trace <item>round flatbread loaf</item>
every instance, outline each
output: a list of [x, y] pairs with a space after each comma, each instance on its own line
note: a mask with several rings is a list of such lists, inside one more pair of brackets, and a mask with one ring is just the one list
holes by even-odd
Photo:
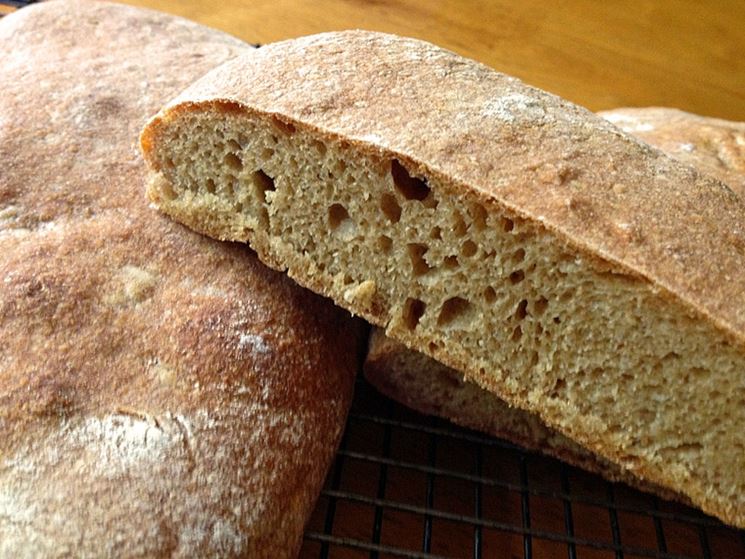
[[[493, 394], [464, 378], [462, 374], [386, 336], [382, 329], [374, 329], [371, 335], [364, 369], [367, 380], [384, 394], [420, 412], [447, 418], [457, 424], [481, 431], [557, 458], [601, 475], [612, 481], [621, 481], [646, 491], [652, 491], [663, 497], [688, 502], [684, 495], [666, 490], [659, 486], [646, 484], [611, 462], [593, 454], [570, 439], [549, 428], [535, 415], [510, 406]], [[622, 108], [601, 112], [603, 117], [669, 155], [716, 177], [741, 196], [745, 196], [745, 123], [735, 122], [701, 116], [670, 108]]]
[[143, 193], [143, 165], [135, 143], [144, 121], [168, 99], [211, 68], [249, 48], [240, 41], [177, 18], [111, 4], [76, 1], [57, 1], [22, 9], [0, 21], [0, 83], [4, 84], [0, 104], [0, 385], [0, 557], [155, 557], [214, 556], [289, 557], [297, 554], [303, 530], [342, 432], [359, 358], [361, 327], [345, 313], [260, 264], [247, 247], [219, 243], [188, 231], [149, 208]]

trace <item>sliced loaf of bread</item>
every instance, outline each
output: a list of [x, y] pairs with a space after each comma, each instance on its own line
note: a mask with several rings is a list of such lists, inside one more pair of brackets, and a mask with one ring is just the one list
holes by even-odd
[[[463, 378], [462, 374], [385, 336], [383, 329], [375, 328], [371, 335], [364, 371], [368, 381], [386, 395], [422, 413], [444, 417], [460, 425], [502, 438], [532, 450], [541, 452], [603, 476], [611, 481], [621, 481], [641, 489], [654, 492], [663, 497], [686, 500], [680, 495], [643, 483], [615, 464], [593, 454], [570, 439], [549, 428], [534, 414], [510, 406], [490, 392]], [[669, 108], [649, 108], [629, 109], [623, 108], [600, 113], [603, 117], [681, 161], [719, 178], [739, 194], [745, 196], [745, 124], [704, 117]]]
[[729, 188], [637, 140], [588, 111], [434, 45], [384, 34], [358, 31], [324, 34], [267, 46], [233, 60], [200, 80], [162, 110], [145, 128], [140, 141], [150, 170], [148, 195], [161, 210], [198, 231], [222, 239], [248, 241], [263, 261], [383, 328], [388, 335], [451, 366], [513, 405], [537, 414], [548, 425], [643, 480], [682, 493], [706, 511], [734, 524], [745, 525], [745, 284], [740, 278], [745, 265], [745, 205]]

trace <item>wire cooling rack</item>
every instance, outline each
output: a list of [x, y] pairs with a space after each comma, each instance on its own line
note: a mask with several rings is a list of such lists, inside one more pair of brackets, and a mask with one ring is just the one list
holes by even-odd
[[377, 393], [365, 380], [359, 380], [345, 435], [308, 528], [301, 558], [524, 558], [615, 559], [648, 557], [670, 559], [745, 559], [745, 532], [734, 530], [693, 509], [631, 489], [505, 442], [413, 412]]
[[[745, 559], [745, 532], [731, 529], [693, 509], [634, 490], [494, 438], [454, 426], [444, 420], [422, 416], [378, 394], [367, 382], [360, 378], [342, 442], [306, 532], [300, 558], [375, 559], [493, 558], [498, 559], [629, 559], [642, 558], [677, 559]], [[0, 17], [34, 1], [0, 0]]]

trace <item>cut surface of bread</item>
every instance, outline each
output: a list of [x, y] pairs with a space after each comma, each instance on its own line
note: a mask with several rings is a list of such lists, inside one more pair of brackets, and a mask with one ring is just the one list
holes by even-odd
[[188, 230], [152, 210], [142, 193], [143, 165], [135, 140], [146, 119], [171, 97], [212, 68], [249, 48], [231, 37], [170, 16], [100, 2], [52, 1], [24, 8], [0, 20], [0, 162], [0, 548], [0, 557], [295, 557], [346, 420], [363, 333], [347, 313], [264, 266], [246, 246], [216, 242]]
[[140, 139], [150, 171], [148, 190], [151, 200], [164, 212], [200, 232], [222, 239], [248, 241], [266, 263], [385, 329], [388, 335], [454, 368], [511, 404], [539, 415], [546, 424], [645, 481], [683, 493], [704, 510], [734, 524], [745, 524], [745, 284], [737, 280], [745, 266], [745, 205], [727, 186], [671, 159], [587, 111], [457, 55], [419, 41], [368, 32], [342, 32], [269, 45], [226, 64], [184, 92], [148, 124]]
[[[464, 378], [462, 374], [385, 336], [381, 329], [375, 328], [371, 335], [364, 371], [368, 381], [386, 395], [422, 413], [443, 417], [463, 426], [488, 433], [535, 451], [539, 451], [601, 475], [613, 481], [622, 481], [643, 490], [652, 491], [663, 497], [681, 500], [681, 496], [654, 486], [645, 485], [614, 464], [594, 455], [571, 440], [549, 428], [536, 415], [509, 406], [496, 396]], [[620, 125], [629, 133], [640, 137], [673, 157], [718, 177], [740, 195], [745, 194], [742, 184], [745, 179], [745, 149], [738, 151], [738, 141], [744, 145], [745, 124], [704, 117], [673, 109], [655, 107], [634, 109], [622, 108], [599, 113], [605, 118]]]

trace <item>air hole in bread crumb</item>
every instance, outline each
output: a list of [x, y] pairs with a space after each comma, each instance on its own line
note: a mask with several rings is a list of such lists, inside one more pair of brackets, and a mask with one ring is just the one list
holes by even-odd
[[400, 206], [393, 195], [386, 193], [381, 196], [380, 205], [381, 210], [391, 223], [398, 223], [400, 219], [402, 210]]
[[254, 194], [259, 201], [263, 203], [267, 202], [266, 197], [266, 192], [275, 190], [274, 180], [266, 174], [263, 170], [259, 169], [252, 174], [252, 181], [254, 188]]
[[517, 284], [524, 280], [525, 275], [523, 271], [524, 270], [516, 270], [510, 274], [509, 279], [512, 284]]
[[511, 232], [514, 228], [514, 223], [511, 219], [504, 217], [502, 218], [501, 219], [501, 226], [504, 232]]
[[536, 329], [535, 327], [536, 336], [539, 337], [543, 332], [543, 327], [540, 322], [536, 323]]
[[443, 262], [445, 268], [448, 269], [455, 269], [459, 267], [459, 262], [457, 256], [452, 255], [446, 257]]
[[476, 254], [478, 247], [474, 242], [470, 240], [466, 240], [463, 244], [461, 248], [461, 254], [466, 257], [470, 257]]
[[235, 197], [236, 191], [237, 193], [238, 180], [236, 176], [231, 174], [225, 176], [226, 189], [225, 187], [227, 197], [231, 198]]
[[470, 214], [471, 215], [474, 227], [477, 231], [481, 231], [485, 229], [487, 225], [487, 218], [488, 214], [486, 210], [482, 205], [478, 204], [472, 204]]
[[513, 254], [512, 258], [514, 263], [520, 263], [524, 260], [526, 253], [524, 249], [522, 248], [518, 248]]
[[349, 214], [345, 207], [341, 204], [335, 203], [330, 206], [328, 210], [328, 219], [329, 225], [332, 230], [336, 230], [346, 221], [350, 220]]
[[428, 245], [417, 243], [409, 243], [407, 246], [408, 253], [411, 263], [414, 277], [423, 275], [430, 271], [431, 268], [424, 258], [424, 254], [428, 251]]
[[274, 149], [270, 148], [264, 148], [261, 152], [261, 159], [266, 160], [267, 160], [273, 157], [275, 152]]
[[276, 117], [272, 117], [272, 123], [275, 127], [277, 129], [284, 134], [291, 135], [295, 133], [296, 129], [294, 125], [290, 123], [284, 121]]
[[205, 182], [205, 187], [208, 193], [214, 194], [216, 190], [216, 185], [214, 180], [210, 178], [207, 178]]
[[557, 324], [561, 323], [561, 320], [559, 316], [555, 316], [554, 318], [553, 316], [553, 321], [556, 325]]
[[544, 313], [548, 306], [548, 301], [545, 297], [541, 297], [537, 300], [536, 300], [533, 306], [533, 309], [535, 316], [540, 316]]
[[399, 192], [408, 200], [413, 200], [424, 201], [430, 193], [430, 189], [424, 180], [411, 176], [408, 172], [396, 159], [391, 161], [391, 174], [394, 185]]
[[454, 297], [445, 301], [442, 306], [437, 321], [437, 326], [444, 326], [450, 324], [467, 316], [471, 310], [471, 303], [466, 299], [459, 297]]
[[240, 157], [233, 153], [227, 153], [224, 157], [224, 163], [231, 169], [237, 171], [241, 171], [243, 168], [243, 163]]
[[403, 320], [406, 327], [410, 330], [414, 330], [417, 326], [426, 309], [426, 305], [422, 300], [411, 298], [407, 298], [404, 304], [403, 311]]
[[496, 300], [496, 292], [493, 287], [489, 286], [484, 290], [483, 294], [484, 300], [488, 303], [494, 303]]
[[439, 226], [435, 226], [430, 232], [430, 238], [436, 240], [441, 240], [442, 236], [441, 233], [441, 229]]
[[512, 341], [517, 342], [521, 339], [522, 335], [522, 328], [518, 325], [513, 331], [511, 338]]
[[462, 216], [456, 210], [453, 214], [453, 221], [454, 221], [452, 229], [454, 234], [458, 237], [462, 237], [467, 233], [468, 227]]
[[553, 387], [550, 393], [550, 397], [555, 399], [561, 397], [565, 391], [566, 387], [566, 382], [564, 378], [558, 378], [555, 382]]
[[431, 353], [432, 353], [436, 352], [438, 348], [438, 344], [434, 342], [430, 342], [428, 345], [428, 348]]
[[229, 149], [236, 152], [240, 152], [242, 150], [241, 146], [236, 140], [232, 139], [231, 139], [227, 141], [227, 145]]
[[392, 248], [392, 238], [383, 235], [379, 237], [378, 236], [377, 245], [380, 250], [385, 253], [389, 253]]
[[523, 320], [527, 315], [527, 304], [528, 304], [527, 300], [523, 299], [518, 305], [515, 312], [515, 317], [519, 320]]
[[315, 149], [319, 154], [319, 155], [323, 156], [325, 155], [327, 151], [327, 147], [326, 146], [323, 142], [317, 140], [313, 142], [313, 146]]

